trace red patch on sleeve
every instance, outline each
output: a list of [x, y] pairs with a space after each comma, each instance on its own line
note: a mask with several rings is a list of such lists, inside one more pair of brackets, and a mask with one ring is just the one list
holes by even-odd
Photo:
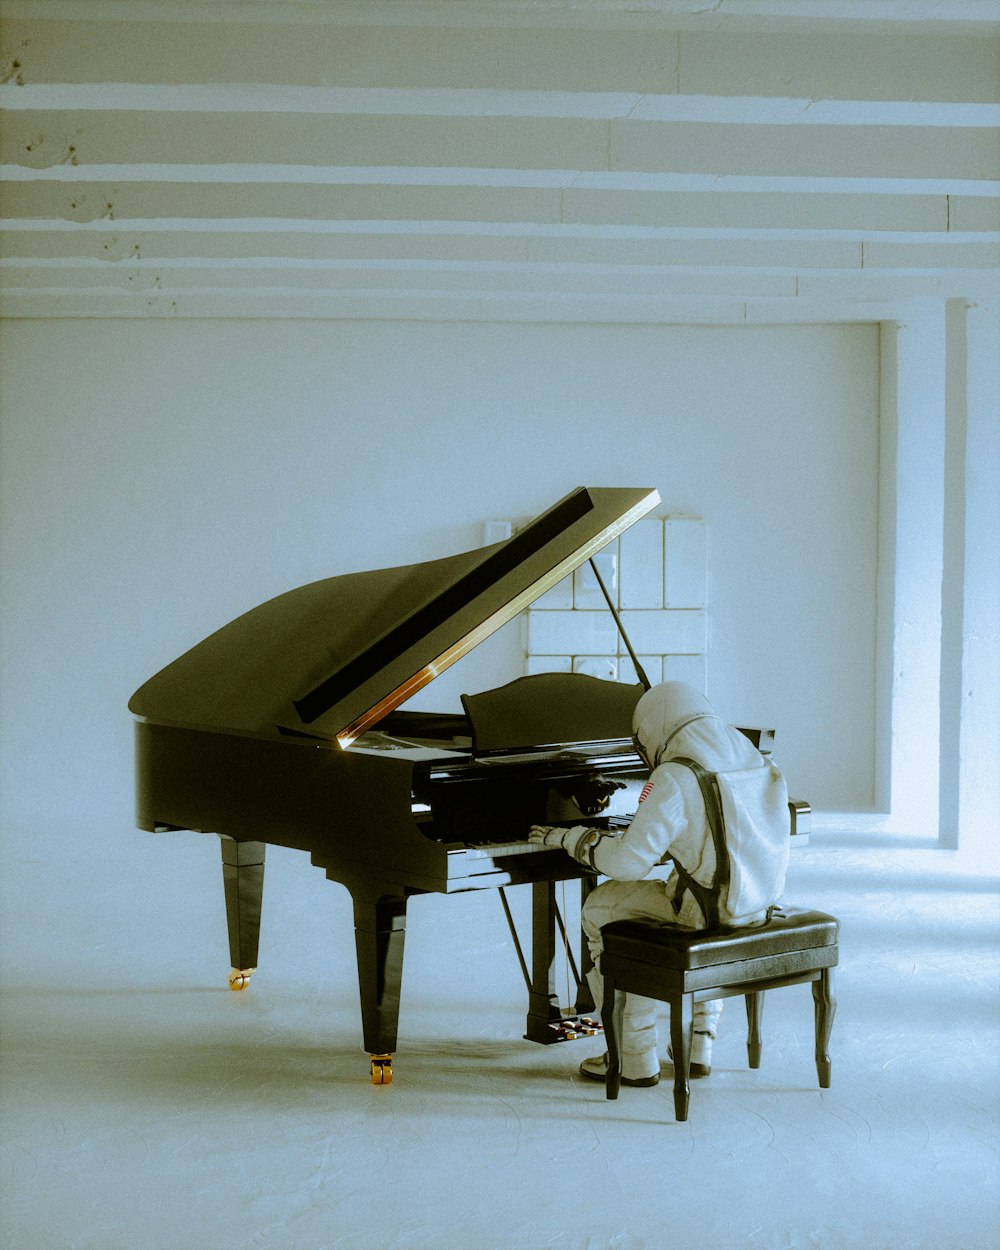
[[646, 783], [641, 792], [638, 802], [640, 804], [646, 799], [653, 789], [653, 784], [651, 781]]

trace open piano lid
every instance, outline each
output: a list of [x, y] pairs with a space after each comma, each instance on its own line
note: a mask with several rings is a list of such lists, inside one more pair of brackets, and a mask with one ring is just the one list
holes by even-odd
[[345, 747], [660, 503], [657, 491], [646, 488], [580, 488], [569, 494], [507, 541], [423, 564], [343, 575], [304, 585], [257, 606], [206, 638], [156, 674], [134, 694], [128, 706], [137, 717], [156, 722], [267, 734], [279, 731], [338, 740]]

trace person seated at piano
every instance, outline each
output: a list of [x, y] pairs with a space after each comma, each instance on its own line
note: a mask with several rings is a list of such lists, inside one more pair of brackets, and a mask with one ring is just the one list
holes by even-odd
[[[531, 842], [559, 848], [607, 879], [590, 893], [581, 918], [595, 966], [588, 976], [596, 1004], [603, 1002], [603, 982], [600, 975], [601, 927], [613, 921], [629, 919], [672, 924], [690, 930], [763, 924], [783, 891], [790, 843], [786, 784], [778, 768], [759, 753], [744, 734], [720, 718], [704, 695], [686, 683], [666, 682], [649, 689], [638, 701], [632, 721], [636, 748], [651, 770], [634, 817], [624, 832], [584, 826], [560, 827], [534, 826], [529, 836]], [[630, 994], [626, 998], [621, 1046], [623, 1085], [654, 1086], [659, 1080], [657, 1001]], [[722, 1001], [694, 1003], [690, 1077], [708, 1077]], [[718, 777], [723, 819], [715, 836], [697, 775], [687, 761]], [[584, 1060], [579, 1071], [585, 1078], [605, 1080], [607, 1053]], [[716, 882], [716, 838], [724, 839], [730, 867], [730, 881]]]

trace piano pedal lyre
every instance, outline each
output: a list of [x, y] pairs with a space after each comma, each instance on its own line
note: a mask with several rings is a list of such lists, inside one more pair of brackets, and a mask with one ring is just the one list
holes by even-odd
[[370, 1054], [372, 1084], [380, 1085], [391, 1084], [393, 1079], [392, 1066], [392, 1054]]
[[230, 990], [235, 991], [241, 991], [245, 989], [249, 986], [251, 976], [256, 969], [255, 968], [241, 969], [233, 968], [229, 976], [228, 981]]

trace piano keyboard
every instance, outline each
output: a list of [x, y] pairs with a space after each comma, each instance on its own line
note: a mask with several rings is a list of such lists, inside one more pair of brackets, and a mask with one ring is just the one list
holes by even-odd
[[466, 858], [474, 859], [489, 859], [534, 853], [552, 849], [526, 841], [517, 841], [508, 843], [491, 843], [478, 846], [470, 845], [460, 851], [451, 853], [461, 855]]
[[[505, 843], [486, 843], [478, 845], [469, 844], [464, 851], [458, 852], [470, 858], [496, 858], [557, 849], [524, 841], [514, 841]], [[606, 817], [600, 822], [613, 831], [619, 833], [627, 829], [631, 821], [631, 815]]]

